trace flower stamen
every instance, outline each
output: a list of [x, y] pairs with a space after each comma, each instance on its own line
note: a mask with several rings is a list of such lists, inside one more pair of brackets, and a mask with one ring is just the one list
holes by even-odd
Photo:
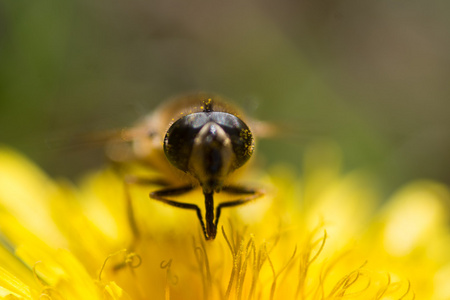
[[194, 237], [192, 240], [195, 256], [196, 259], [199, 266], [200, 273], [201, 273], [203, 285], [203, 291], [204, 299], [209, 299], [209, 291], [211, 290], [212, 282], [209, 261], [205, 247], [203, 239], [200, 239], [200, 246], [196, 246], [196, 243]]
[[160, 267], [162, 269], [166, 269], [166, 278], [165, 283], [166, 281], [165, 288], [165, 299], [168, 300], [170, 299], [170, 285], [176, 285], [178, 282], [178, 276], [172, 274], [171, 269], [172, 259], [171, 259], [167, 261], [165, 261], [165, 260], [161, 262]]
[[[361, 269], [367, 264], [366, 260], [360, 267], [346, 275], [337, 282], [334, 287], [330, 293], [328, 297], [334, 296], [338, 297], [342, 297], [346, 294], [350, 287], [356, 283], [362, 274]], [[367, 285], [362, 289], [362, 291], [367, 290], [367, 289], [370, 285], [370, 280], [369, 280]], [[356, 294], [360, 292], [356, 292], [352, 294]]]
[[142, 263], [142, 257], [137, 254], [133, 252], [129, 253], [127, 253], [128, 249], [123, 249], [118, 251], [107, 256], [107, 257], [104, 261], [98, 275], [98, 281], [101, 282], [102, 280], [102, 275], [105, 269], [107, 263], [111, 258], [119, 255], [124, 253], [125, 255], [124, 261], [120, 263], [113, 266], [113, 271], [117, 271], [125, 267], [129, 267], [130, 269], [134, 269], [139, 267]]
[[48, 286], [48, 283], [42, 278], [37, 273], [36, 267], [37, 265], [43, 263], [40, 261], [38, 261], [33, 265], [32, 270], [33, 276], [35, 279], [41, 286], [46, 287]]
[[410, 292], [412, 292], [412, 294], [413, 298], [411, 299], [415, 299], [415, 293], [411, 291], [411, 284], [410, 279], [409, 281], [408, 279], [407, 284], [408, 282], [407, 289], [405, 292], [399, 299], [400, 300], [404, 299]]
[[[327, 232], [328, 231], [324, 230], [323, 237], [311, 243], [309, 243], [312, 234], [311, 233], [307, 241], [307, 245], [305, 251], [301, 254], [300, 258], [299, 271], [299, 280], [296, 293], [296, 298], [305, 298], [306, 292], [305, 290], [306, 286], [306, 280], [309, 268], [313, 262], [317, 259], [323, 250], [327, 239]], [[319, 247], [314, 255], [311, 257], [313, 250], [318, 244]], [[320, 283], [319, 287], [323, 287], [323, 278], [320, 278]], [[323, 290], [322, 293], [323, 296]]]
[[[268, 253], [266, 252], [266, 256], [269, 263], [271, 267], [273, 274], [274, 277], [273, 282], [271, 288], [270, 299], [273, 300], [274, 298], [277, 282], [278, 277], [282, 274], [293, 261], [295, 257], [297, 250], [297, 246], [296, 246], [292, 255], [285, 265], [276, 273], [274, 266], [272, 262]], [[264, 251], [266, 251], [266, 244], [264, 246]]]

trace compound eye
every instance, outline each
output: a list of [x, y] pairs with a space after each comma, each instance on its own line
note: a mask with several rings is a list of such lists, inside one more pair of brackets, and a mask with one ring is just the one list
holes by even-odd
[[164, 151], [169, 162], [182, 171], [187, 172], [188, 170], [189, 159], [192, 151], [194, 140], [199, 131], [206, 122], [206, 117], [202, 114], [192, 114], [183, 117], [173, 123], [166, 133], [164, 141]]
[[213, 114], [212, 117], [213, 120], [222, 127], [229, 137], [232, 143], [233, 150], [235, 157], [233, 164], [233, 169], [237, 169], [247, 162], [253, 153], [254, 149], [254, 141], [253, 136], [249, 128], [241, 119], [234, 115], [227, 113], [223, 113], [219, 112]]

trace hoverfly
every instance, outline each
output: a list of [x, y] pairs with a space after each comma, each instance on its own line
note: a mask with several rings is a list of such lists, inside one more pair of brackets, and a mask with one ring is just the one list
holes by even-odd
[[[167, 176], [181, 178], [184, 184], [176, 186], [172, 184], [163, 188], [150, 193], [150, 198], [172, 206], [195, 211], [200, 223], [205, 239], [210, 240], [215, 239], [220, 215], [223, 208], [241, 205], [262, 196], [263, 192], [255, 189], [230, 184], [227, 180], [232, 173], [246, 163], [254, 152], [254, 136], [248, 124], [244, 122], [244, 116], [239, 110], [222, 98], [215, 95], [201, 93], [176, 98], [164, 104], [134, 127], [123, 131], [122, 138], [130, 142], [130, 146], [128, 155], [134, 160], [151, 166]], [[204, 221], [201, 209], [195, 204], [175, 201], [173, 198], [190, 191], [199, 186], [201, 187], [204, 197], [205, 208]], [[214, 195], [222, 191], [242, 197], [214, 205]]]

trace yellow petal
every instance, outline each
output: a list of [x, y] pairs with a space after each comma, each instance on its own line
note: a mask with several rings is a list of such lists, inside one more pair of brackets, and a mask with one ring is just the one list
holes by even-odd
[[398, 256], [404, 256], [409, 254], [416, 248], [424, 245], [441, 228], [443, 228], [447, 217], [446, 213], [447, 209], [444, 205], [443, 198], [450, 199], [448, 190], [443, 186], [435, 183], [427, 182], [417, 182], [407, 186], [402, 190], [392, 199], [390, 204], [387, 208], [387, 217], [384, 235], [384, 244], [385, 248], [391, 255]]
[[32, 299], [29, 286], [25, 285], [22, 281], [17, 278], [4, 269], [0, 267], [0, 297], [14, 296], [20, 299]]
[[13, 151], [5, 148], [0, 148], [0, 209], [12, 215], [19, 220], [21, 224], [28, 228], [38, 235], [45, 238], [51, 244], [58, 244], [64, 239], [51, 221], [49, 202], [53, 194], [56, 190], [56, 186], [34, 165], [25, 158]]
[[131, 299], [116, 283], [112, 282], [109, 283], [109, 284], [105, 286], [104, 290], [105, 300], [127, 300]]

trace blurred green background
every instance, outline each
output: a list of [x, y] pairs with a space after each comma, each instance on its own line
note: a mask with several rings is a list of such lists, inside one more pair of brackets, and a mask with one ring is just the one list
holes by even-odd
[[450, 183], [450, 29], [450, 1], [334, 0], [273, 1], [263, 0], [238, 1], [50, 0], [0, 0], [0, 143], [12, 146], [26, 154], [55, 176], [75, 176], [104, 162], [100, 149], [76, 151], [48, 146], [48, 141], [70, 139], [77, 134], [121, 127], [131, 124], [167, 98], [182, 92], [200, 90], [220, 93], [240, 103], [252, 116], [297, 128], [295, 136], [260, 141], [260, 151], [267, 165], [282, 161], [302, 170], [301, 154], [307, 145], [316, 139], [331, 138], [342, 147], [346, 169], [367, 168], [379, 176], [386, 191], [412, 179], [427, 177]]

